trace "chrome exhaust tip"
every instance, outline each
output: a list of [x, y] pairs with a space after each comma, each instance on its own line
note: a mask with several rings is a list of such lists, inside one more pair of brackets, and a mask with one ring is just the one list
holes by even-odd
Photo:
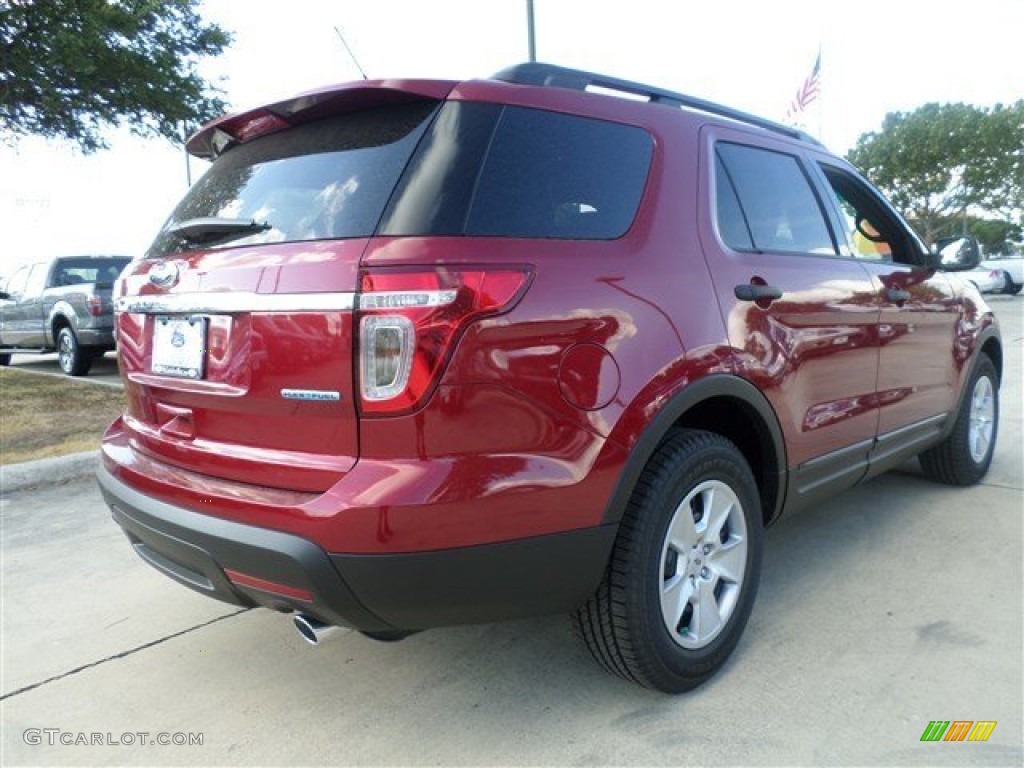
[[347, 634], [352, 631], [350, 628], [327, 624], [314, 617], [304, 614], [296, 614], [293, 618], [293, 623], [296, 629], [305, 641], [314, 646], [318, 645], [329, 637]]

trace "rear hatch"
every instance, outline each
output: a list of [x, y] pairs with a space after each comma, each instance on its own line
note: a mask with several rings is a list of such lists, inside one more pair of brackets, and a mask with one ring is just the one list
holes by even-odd
[[353, 465], [360, 451], [353, 377], [353, 306], [361, 256], [412, 153], [451, 83], [372, 83], [312, 94], [225, 119], [204, 128], [188, 145], [195, 155], [220, 155], [175, 209], [146, 255], [126, 270], [118, 301], [118, 342], [128, 401], [124, 421], [133, 448], [166, 464], [234, 481], [307, 492], [325, 491]]

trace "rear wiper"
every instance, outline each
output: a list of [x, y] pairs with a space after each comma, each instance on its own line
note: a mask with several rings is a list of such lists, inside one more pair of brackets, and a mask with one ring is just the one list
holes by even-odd
[[166, 232], [179, 238], [186, 242], [198, 243], [216, 240], [226, 240], [257, 232], [267, 231], [272, 226], [267, 222], [260, 222], [253, 219], [241, 219], [210, 217], [201, 217], [181, 221], [169, 227]]

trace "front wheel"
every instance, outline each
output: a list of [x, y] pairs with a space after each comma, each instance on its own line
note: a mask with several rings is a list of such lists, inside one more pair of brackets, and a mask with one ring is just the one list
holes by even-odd
[[4, 367], [9, 366], [11, 359], [11, 354], [7, 353], [0, 353], [0, 367]]
[[998, 376], [994, 365], [987, 355], [982, 354], [968, 384], [967, 394], [961, 405], [952, 431], [943, 442], [923, 452], [919, 457], [922, 468], [929, 478], [946, 484], [963, 486], [975, 484], [987, 473], [993, 455], [998, 429], [999, 412], [998, 389]]
[[93, 362], [93, 358], [89, 351], [79, 345], [77, 338], [70, 327], [65, 326], [58, 332], [57, 346], [59, 366], [66, 375], [73, 376], [83, 376], [87, 374]]
[[762, 555], [762, 515], [757, 485], [742, 453], [728, 440], [711, 432], [680, 430], [672, 433], [646, 466], [626, 510], [606, 573], [596, 593], [576, 612], [575, 625], [595, 659], [610, 672], [652, 688], [673, 694], [694, 688], [719, 670], [735, 647], [751, 613], [758, 586]]

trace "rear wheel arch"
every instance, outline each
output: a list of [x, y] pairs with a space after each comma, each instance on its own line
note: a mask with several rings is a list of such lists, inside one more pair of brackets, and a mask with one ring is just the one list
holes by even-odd
[[69, 327], [73, 330], [73, 325], [70, 319], [62, 313], [57, 313], [51, 317], [50, 323], [51, 339], [53, 348], [57, 346], [58, 338], [60, 331], [65, 327]]
[[785, 497], [786, 453], [782, 431], [772, 405], [752, 383], [737, 376], [726, 374], [716, 374], [701, 379], [689, 385], [663, 405], [635, 442], [604, 514], [603, 523], [616, 523], [620, 521], [641, 473], [657, 450], [674, 429], [684, 428], [701, 430], [723, 436], [735, 445], [744, 456], [757, 482], [765, 525], [770, 524], [780, 515]]

